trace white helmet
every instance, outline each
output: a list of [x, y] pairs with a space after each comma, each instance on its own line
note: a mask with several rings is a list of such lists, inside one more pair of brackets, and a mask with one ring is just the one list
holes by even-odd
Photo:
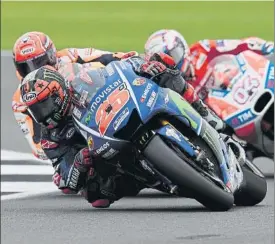
[[145, 52], [146, 58], [150, 57], [151, 56], [155, 53], [163, 53], [167, 54], [173, 58], [177, 68], [181, 69], [186, 58], [190, 56], [190, 51], [187, 43], [183, 36], [178, 32], [175, 30], [170, 30], [164, 29], [155, 32], [149, 37], [145, 45]]

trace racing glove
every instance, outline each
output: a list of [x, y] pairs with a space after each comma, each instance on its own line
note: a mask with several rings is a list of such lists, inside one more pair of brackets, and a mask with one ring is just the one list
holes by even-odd
[[91, 152], [90, 152], [88, 147], [81, 149], [76, 155], [74, 161], [74, 165], [82, 172], [88, 172], [89, 169], [93, 166]]
[[[195, 69], [192, 63], [191, 62], [190, 57], [186, 57], [184, 61], [184, 63], [180, 71], [182, 72], [181, 74], [184, 79], [189, 82], [190, 81], [195, 81], [196, 79], [195, 73]], [[149, 61], [157, 61], [165, 65], [167, 68], [172, 69], [177, 69], [176, 64], [173, 58], [167, 54], [163, 53], [157, 54], [159, 53], [155, 53], [150, 57]]]
[[159, 62], [155, 61], [150, 61], [142, 64], [139, 69], [139, 74], [142, 76], [153, 79], [157, 76], [158, 76], [165, 72], [167, 68], [165, 65]]
[[77, 192], [84, 186], [86, 179], [88, 171], [93, 169], [92, 157], [88, 147], [86, 147], [79, 151], [76, 155], [72, 166], [69, 172], [67, 180], [65, 185], [72, 190], [77, 191]]
[[174, 69], [176, 64], [175, 65], [174, 59], [170, 56], [164, 53], [159, 53], [161, 54], [155, 53], [150, 57], [149, 61], [156, 61], [161, 63], [165, 65], [167, 68]]

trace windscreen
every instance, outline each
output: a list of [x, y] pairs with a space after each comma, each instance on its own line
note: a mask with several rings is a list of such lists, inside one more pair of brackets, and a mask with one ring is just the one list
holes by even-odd
[[106, 82], [106, 80], [103, 74], [102, 69], [92, 70], [85, 69], [81, 69], [71, 82], [71, 85], [74, 91], [74, 96], [79, 103], [83, 105], [86, 104], [86, 105], [90, 103], [92, 99], [96, 94], [98, 90], [104, 86]]

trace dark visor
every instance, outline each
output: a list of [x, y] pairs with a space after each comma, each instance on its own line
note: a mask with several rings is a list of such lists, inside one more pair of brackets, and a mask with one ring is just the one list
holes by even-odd
[[47, 119], [52, 116], [60, 110], [60, 106], [55, 102], [56, 97], [52, 96], [45, 99], [44, 100], [29, 106], [30, 113], [31, 113], [35, 120], [39, 123], [45, 124]]
[[50, 55], [54, 55], [52, 53], [52, 51], [49, 51], [43, 55], [33, 59], [22, 62], [16, 62], [15, 65], [19, 73], [23, 78], [29, 73], [45, 65], [47, 65], [51, 63], [50, 60]]

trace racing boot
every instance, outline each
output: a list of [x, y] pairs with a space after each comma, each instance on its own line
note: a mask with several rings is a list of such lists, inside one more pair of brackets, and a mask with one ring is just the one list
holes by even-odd
[[183, 94], [183, 98], [188, 101], [197, 112], [216, 130], [219, 131], [219, 132], [224, 130], [226, 127], [225, 123], [207, 106], [203, 103], [203, 101], [199, 98], [194, 89], [189, 83], [186, 83], [186, 87], [184, 92]]
[[98, 208], [108, 208], [115, 201], [112, 199], [116, 199], [114, 192], [114, 186], [111, 181], [107, 178], [108, 179], [105, 179], [101, 176], [100, 176], [92, 167], [88, 173], [88, 178], [84, 188], [82, 189], [81, 194], [93, 207]]
[[135, 196], [145, 187], [142, 186], [132, 178], [125, 175], [115, 175], [104, 178], [95, 173], [91, 178], [91, 174], [90, 174], [88, 183], [86, 188], [82, 192], [82, 196], [84, 196], [87, 201], [92, 204], [93, 207], [98, 208], [108, 208], [113, 203], [124, 197], [129, 196]]
[[88, 194], [91, 194], [91, 192], [88, 193], [87, 189], [83, 189], [81, 192], [81, 196], [82, 196], [88, 201], [90, 202], [93, 207], [96, 208], [106, 208], [110, 207], [110, 205], [114, 202], [107, 199], [103, 199], [91, 200], [89, 201], [88, 198]]

